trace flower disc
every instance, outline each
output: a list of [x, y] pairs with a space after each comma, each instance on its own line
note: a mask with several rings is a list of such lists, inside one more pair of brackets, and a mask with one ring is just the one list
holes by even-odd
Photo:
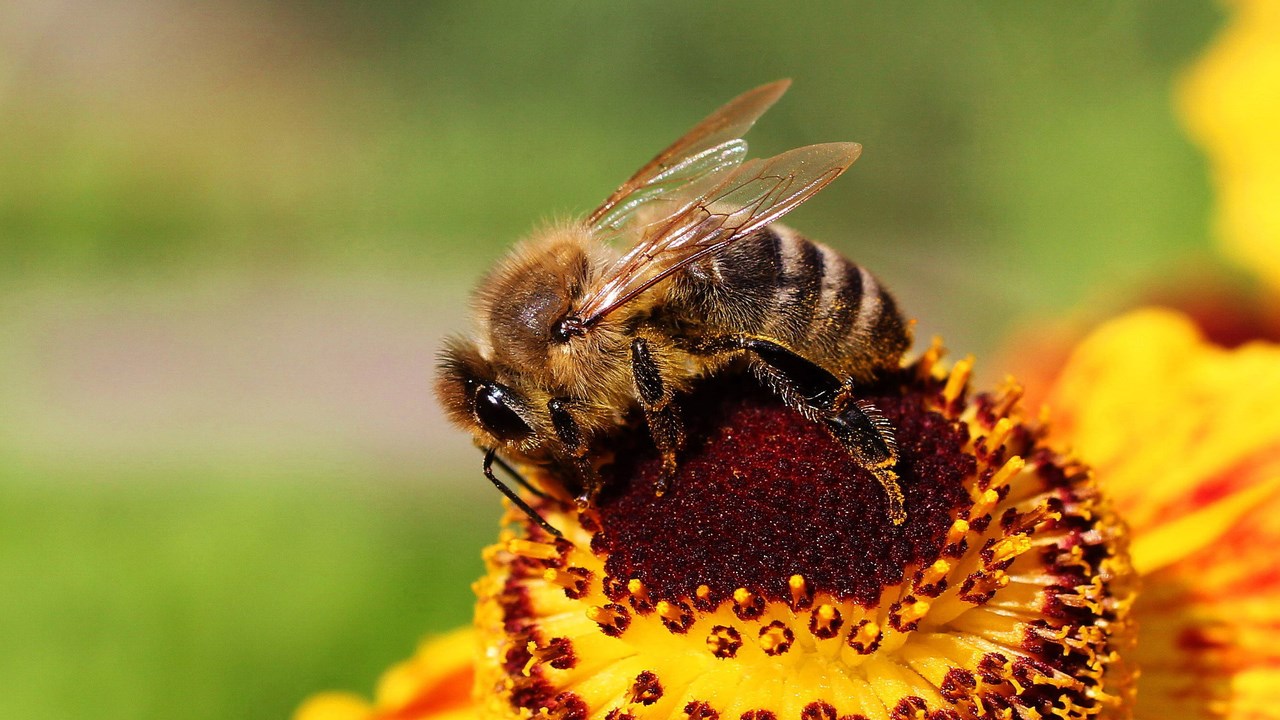
[[487, 551], [488, 575], [478, 583], [477, 624], [485, 652], [477, 672], [483, 711], [492, 718], [547, 715], [575, 720], [661, 718], [708, 720], [850, 720], [880, 718], [1124, 717], [1134, 671], [1122, 658], [1133, 637], [1128, 614], [1134, 592], [1123, 527], [1099, 496], [1087, 469], [1051, 451], [1016, 412], [1017, 387], [965, 401], [969, 363], [941, 372], [936, 347], [915, 364], [859, 392], [891, 421], [900, 450], [896, 471], [908, 517], [900, 526], [890, 520], [885, 490], [872, 473], [856, 464], [820, 425], [807, 420], [742, 375], [710, 380], [680, 403], [690, 436], [669, 494], [654, 497], [660, 462], [640, 425], [612, 440], [613, 459], [602, 471], [608, 483], [596, 506], [582, 513], [548, 501], [538, 509], [565, 537], [556, 539], [519, 515], [509, 516], [522, 526]]

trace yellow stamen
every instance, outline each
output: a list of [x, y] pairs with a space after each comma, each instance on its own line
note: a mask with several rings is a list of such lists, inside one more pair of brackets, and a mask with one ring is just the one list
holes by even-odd
[[996, 424], [987, 438], [986, 445], [988, 452], [993, 454], [1003, 445], [1014, 425], [1013, 421], [1006, 417], [1002, 417]]
[[952, 369], [943, 391], [943, 397], [948, 404], [955, 403], [967, 385], [971, 374], [974, 362], [973, 356], [969, 356], [957, 362]]
[[992, 557], [986, 566], [993, 567], [1013, 559], [1031, 548], [1031, 542], [1028, 537], [1020, 535], [1016, 536], [1003, 538], [995, 543], [991, 548]]
[[1006, 484], [1011, 480], [1013, 476], [1021, 472], [1025, 466], [1025, 461], [1019, 456], [1012, 456], [991, 479], [991, 486], [997, 488]]
[[759, 643], [762, 650], [768, 655], [779, 655], [788, 651], [794, 641], [794, 632], [788, 627], [779, 621], [775, 621], [769, 625], [761, 629], [759, 637]]
[[1011, 376], [1007, 376], [1002, 385], [999, 396], [992, 407], [992, 411], [995, 416], [1002, 418], [1010, 413], [1014, 407], [1024, 394], [1024, 387]]
[[952, 562], [942, 558], [940, 558], [923, 571], [921, 578], [921, 585], [926, 586], [931, 586], [936, 584], [950, 572], [953, 566]]
[[901, 621], [901, 625], [905, 627], [917, 622], [927, 614], [932, 604], [923, 600], [918, 600], [903, 607], [899, 614]]
[[809, 625], [810, 633], [815, 637], [821, 639], [834, 638], [844, 623], [840, 611], [833, 605], [823, 603], [812, 613]]
[[925, 351], [917, 362], [916, 367], [916, 375], [918, 380], [922, 381], [930, 379], [934, 370], [945, 353], [945, 349], [942, 339], [938, 336], [933, 336], [930, 345]]
[[559, 557], [559, 550], [553, 545], [522, 539], [516, 538], [510, 540], [507, 544], [507, 550], [514, 554], [540, 560], [550, 560]]
[[788, 584], [791, 595], [793, 608], [798, 608], [808, 601], [807, 593], [808, 594], [806, 582], [803, 576], [799, 574], [794, 574], [788, 579]]

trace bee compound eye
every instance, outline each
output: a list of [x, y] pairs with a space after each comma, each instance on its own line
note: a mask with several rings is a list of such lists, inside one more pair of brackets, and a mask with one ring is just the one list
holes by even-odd
[[507, 387], [494, 383], [486, 383], [479, 388], [474, 401], [474, 410], [477, 420], [494, 436], [503, 441], [517, 441], [526, 437], [534, 431], [512, 408], [513, 394]]

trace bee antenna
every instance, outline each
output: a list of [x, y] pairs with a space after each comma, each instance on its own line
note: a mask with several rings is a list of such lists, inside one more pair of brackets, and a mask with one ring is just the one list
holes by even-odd
[[522, 498], [510, 488], [498, 480], [491, 469], [496, 458], [505, 468], [507, 464], [496, 457], [496, 447], [486, 451], [483, 467], [483, 472], [485, 476], [502, 494], [542, 528], [557, 538], [563, 538], [562, 533], [551, 525], [540, 515]]
[[522, 488], [540, 499], [551, 501], [552, 497], [527, 481], [518, 471], [505, 461], [502, 457], [495, 454], [494, 459], [494, 463], [506, 473]]

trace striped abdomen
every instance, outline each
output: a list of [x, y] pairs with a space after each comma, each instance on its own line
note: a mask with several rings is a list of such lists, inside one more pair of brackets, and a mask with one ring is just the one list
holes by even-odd
[[667, 310], [685, 321], [698, 323], [698, 331], [705, 334], [744, 334], [772, 340], [834, 373], [860, 382], [869, 380], [881, 369], [895, 367], [910, 344], [910, 332], [893, 299], [869, 272], [824, 245], [807, 240], [787, 228], [775, 225], [733, 244], [723, 252], [677, 276], [668, 293]]

